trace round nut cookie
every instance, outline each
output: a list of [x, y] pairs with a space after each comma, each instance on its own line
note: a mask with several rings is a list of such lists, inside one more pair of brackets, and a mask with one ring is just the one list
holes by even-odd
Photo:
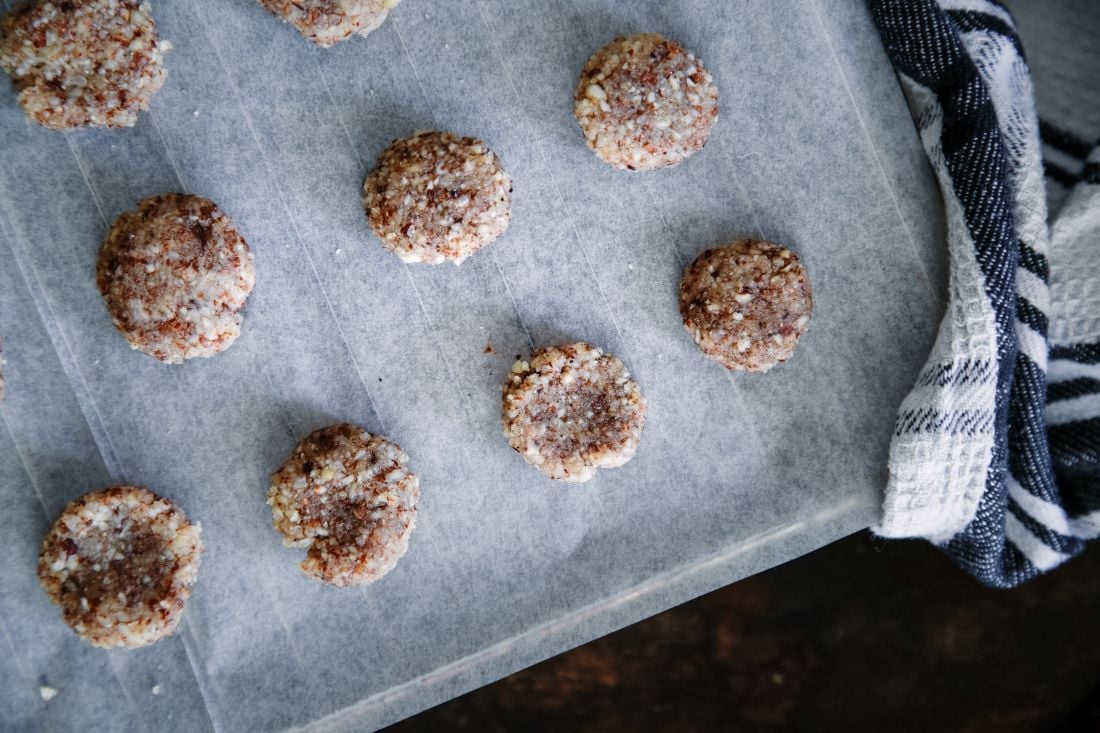
[[503, 390], [502, 419], [504, 434], [513, 449], [550, 478], [572, 482], [585, 482], [594, 477], [597, 469], [618, 467], [629, 461], [636, 452], [646, 417], [646, 401], [620, 359], [584, 342], [538, 349], [528, 361], [516, 361]]
[[396, 140], [381, 154], [376, 167], [364, 182], [364, 203], [370, 226], [386, 248], [406, 262], [437, 264], [447, 260], [457, 264], [504, 233], [510, 221], [512, 181], [493, 152], [480, 140], [444, 132], [421, 131], [408, 138]]
[[0, 21], [0, 65], [11, 77], [21, 106], [30, 120], [56, 131], [90, 126], [114, 128], [134, 126], [140, 111], [148, 109], [152, 96], [163, 85], [166, 75], [162, 57], [170, 48], [168, 41], [159, 41], [149, 4], [138, 0], [34, 0], [11, 9]]
[[387, 575], [406, 552], [415, 523], [420, 492], [418, 478], [407, 467], [408, 457], [396, 443], [349, 424], [339, 424], [315, 431], [300, 442], [284, 465], [273, 475], [266, 502], [271, 506], [274, 526], [283, 536], [285, 546], [308, 548], [307, 557], [298, 567], [307, 575], [339, 587], [367, 584]]
[[732, 370], [764, 372], [791, 357], [810, 320], [813, 304], [811, 285], [803, 266], [790, 250], [769, 242], [754, 240], [740, 240], [730, 245], [703, 251], [685, 271], [680, 286], [679, 305], [685, 326], [703, 352]]
[[115, 325], [133, 347], [166, 363], [178, 363], [194, 357], [209, 357], [229, 347], [240, 334], [241, 311], [256, 282], [251, 250], [230, 219], [213, 202], [195, 195], [171, 193], [143, 199], [134, 210], [118, 216], [98, 254], [97, 283]]
[[39, 582], [52, 602], [60, 606], [63, 620], [82, 638], [96, 647], [143, 647], [171, 634], [178, 624], [198, 573], [203, 546], [198, 523], [190, 525], [181, 508], [145, 489], [132, 486], [117, 486], [89, 493], [69, 503], [43, 540], [37, 571]]
[[292, 25], [305, 37], [322, 48], [326, 48], [355, 34], [365, 36], [382, 25], [391, 9], [397, 6], [401, 0], [258, 0], [262, 6]]
[[705, 146], [718, 114], [718, 91], [711, 76], [696, 57], [678, 44], [655, 34], [640, 34], [616, 39], [592, 55], [583, 69], [574, 97], [574, 111], [589, 148], [600, 158], [616, 168], [634, 170], [651, 170], [678, 164]]

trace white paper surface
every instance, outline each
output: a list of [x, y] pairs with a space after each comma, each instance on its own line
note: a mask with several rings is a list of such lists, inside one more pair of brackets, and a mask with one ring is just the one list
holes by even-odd
[[[611, 0], [405, 0], [380, 31], [326, 51], [315, 48], [249, 0], [161, 0], [153, 5], [161, 35], [173, 41], [168, 82], [135, 129], [57, 134], [25, 122], [7, 83], [0, 92], [0, 313], [8, 391], [0, 413], [0, 728], [8, 729], [226, 730], [356, 730], [383, 725], [721, 585], [801, 554], [869, 524], [876, 516], [895, 411], [932, 342], [944, 283], [939, 199], [902, 97], [864, 6], [859, 0], [616, 3]], [[174, 189], [210, 197], [232, 216], [254, 249], [258, 278], [238, 344], [213, 359], [168, 367], [129, 349], [113, 329], [95, 287], [94, 258], [110, 220], [146, 196]], [[106, 652], [88, 647], [65, 627], [34, 579], [38, 542], [67, 500], [121, 481], [142, 485], [179, 502], [204, 527], [204, 565], [177, 636], [143, 650]], [[423, 485], [419, 522], [408, 554], [385, 581], [360, 589], [333, 590], [298, 574], [299, 553], [282, 548], [264, 501], [268, 477], [306, 432], [343, 419], [389, 436], [405, 448]], [[553, 483], [525, 464], [499, 434], [500, 385], [515, 356], [538, 346], [583, 338], [623, 358], [650, 402], [648, 423], [636, 459], [582, 487]], [[361, 181], [386, 143], [420, 128], [441, 128], [486, 139], [515, 181], [513, 222], [506, 236], [458, 268], [402, 265], [371, 236], [360, 207]], [[587, 151], [571, 112], [572, 91], [584, 59], [617, 34], [660, 31], [698, 53], [720, 87], [720, 117], [707, 148], [678, 168], [643, 175], [614, 171]], [[797, 250], [812, 277], [815, 319], [793, 360], [766, 375], [730, 375], [699, 353], [680, 322], [675, 298], [681, 269], [701, 250], [741, 235], [773, 238]], [[60, 692], [43, 702], [42, 684]]]

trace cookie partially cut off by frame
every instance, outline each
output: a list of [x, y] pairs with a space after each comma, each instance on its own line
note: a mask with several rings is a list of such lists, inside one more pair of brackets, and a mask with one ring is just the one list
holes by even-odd
[[745, 239], [723, 247], [705, 250], [686, 270], [680, 284], [679, 307], [685, 326], [703, 352], [731, 370], [766, 372], [774, 366], [791, 358], [800, 339], [808, 328], [813, 306], [812, 290], [808, 276], [797, 256], [787, 248], [769, 242]]
[[81, 638], [97, 647], [142, 647], [171, 634], [179, 623], [198, 571], [203, 548], [199, 525], [189, 523], [181, 508], [145, 489], [132, 486], [117, 486], [87, 494], [69, 503], [43, 540], [38, 563], [38, 580], [52, 602], [61, 607], [62, 618]]
[[376, 167], [364, 182], [364, 204], [369, 224], [384, 246], [405, 262], [436, 264], [448, 261], [458, 264], [505, 233], [510, 221], [512, 181], [496, 156], [483, 141], [470, 137], [460, 137], [448, 132], [420, 131], [410, 137], [396, 140], [381, 154]]
[[538, 349], [528, 361], [516, 361], [503, 389], [502, 421], [504, 434], [512, 448], [551, 479], [584, 483], [594, 477], [598, 469], [622, 466], [635, 455], [645, 421], [646, 403], [638, 386], [619, 359], [586, 342]]
[[349, 424], [339, 424], [317, 430], [302, 440], [281, 468], [272, 476], [267, 503], [271, 506], [274, 525], [288, 547], [307, 548], [307, 556], [299, 566], [306, 575], [339, 587], [367, 584], [387, 575], [406, 552], [415, 524], [420, 493], [418, 477], [407, 468], [408, 457], [396, 443]]
[[153, 95], [162, 87], [166, 77], [163, 57], [172, 45], [159, 39], [149, 3], [136, 0], [35, 0], [18, 5], [0, 19], [0, 65], [11, 77], [20, 105], [29, 119], [52, 130], [67, 130], [83, 127], [127, 127], [135, 125], [140, 111], [148, 110]]
[[244, 305], [256, 282], [251, 250], [230, 219], [214, 202], [195, 195], [171, 193], [143, 199], [136, 208], [117, 217], [98, 254], [97, 283], [113, 322], [133, 348], [168, 363], [179, 363], [190, 358], [211, 356], [229, 347], [239, 337]]
[[322, 48], [326, 48], [353, 35], [365, 36], [380, 27], [391, 10], [399, 4], [400, 0], [258, 0], [263, 7], [292, 25], [306, 38]]
[[698, 58], [678, 44], [654, 33], [616, 38], [593, 55], [583, 69], [574, 95], [574, 111], [588, 146], [600, 159], [617, 168], [631, 170], [650, 170], [677, 165], [704, 147], [718, 115], [718, 90], [711, 76]]

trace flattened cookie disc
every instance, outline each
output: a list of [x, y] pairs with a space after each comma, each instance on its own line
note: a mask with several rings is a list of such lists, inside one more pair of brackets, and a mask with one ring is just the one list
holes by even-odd
[[140, 487], [118, 486], [84, 495], [67, 506], [44, 539], [38, 565], [38, 580], [52, 602], [61, 607], [63, 620], [82, 638], [97, 647], [141, 647], [171, 634], [179, 622], [199, 568], [202, 547], [199, 524], [191, 525], [176, 504]]
[[679, 303], [685, 326], [703, 352], [732, 370], [765, 372], [775, 365], [790, 358], [809, 323], [813, 305], [812, 290], [807, 274], [797, 257], [789, 250], [773, 243], [755, 240], [740, 240], [728, 246], [706, 250], [687, 268], [681, 281]]
[[504, 387], [502, 417], [504, 434], [513, 449], [550, 478], [572, 482], [585, 482], [594, 477], [597, 469], [618, 467], [629, 461], [636, 452], [645, 420], [646, 404], [637, 385], [619, 359], [585, 342], [539, 349], [532, 356], [530, 362], [517, 361]]
[[229, 347], [240, 334], [241, 312], [256, 280], [251, 251], [231, 220], [213, 202], [198, 196], [172, 193], [143, 199], [135, 210], [118, 216], [100, 249], [97, 266], [97, 283], [114, 324], [134, 348], [167, 363], [179, 363], [190, 358], [211, 356]]
[[381, 154], [377, 166], [364, 182], [364, 203], [370, 226], [386, 248], [406, 262], [436, 264], [449, 261], [457, 264], [504, 233], [510, 221], [512, 182], [495, 155], [482, 141], [445, 132], [422, 131], [408, 138], [396, 140]]
[[319, 46], [326, 48], [355, 34], [365, 36], [382, 25], [391, 9], [397, 6], [401, 0], [259, 0], [260, 4], [268, 10], [294, 26], [302, 35]]
[[651, 170], [678, 164], [705, 146], [718, 113], [718, 91], [711, 76], [695, 56], [678, 44], [655, 34], [640, 34], [614, 40], [593, 55], [583, 68], [574, 98], [574, 111], [589, 148], [600, 158], [616, 168], [634, 170]]
[[406, 552], [415, 523], [420, 490], [418, 478], [407, 468], [408, 456], [393, 442], [346, 423], [315, 431], [300, 442], [287, 462], [273, 475], [268, 497], [275, 528], [281, 533], [287, 546], [308, 548], [307, 557], [300, 565], [301, 571], [314, 578], [340, 587], [370, 583], [386, 575]]
[[65, 130], [86, 126], [117, 128], [135, 125], [139, 112], [148, 109], [152, 96], [165, 82], [163, 55], [171, 48], [167, 41], [159, 41], [149, 4], [135, 0], [36, 0], [13, 8], [0, 21], [0, 66], [9, 74], [18, 93], [18, 100], [28, 118], [50, 129]]

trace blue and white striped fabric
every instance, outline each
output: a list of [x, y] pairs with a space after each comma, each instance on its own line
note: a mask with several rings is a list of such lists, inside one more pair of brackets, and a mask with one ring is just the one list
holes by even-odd
[[1039, 127], [1030, 75], [1012, 16], [1000, 4], [983, 0], [868, 0], [873, 16], [905, 91], [945, 199], [951, 267], [950, 300], [935, 345], [913, 389], [900, 408], [890, 455], [890, 475], [879, 533], [889, 537], [923, 537], [941, 546], [958, 564], [989, 586], [1012, 587], [1082, 552], [1086, 541], [1100, 535], [1100, 176], [1083, 176], [1051, 227], [1048, 222]]

